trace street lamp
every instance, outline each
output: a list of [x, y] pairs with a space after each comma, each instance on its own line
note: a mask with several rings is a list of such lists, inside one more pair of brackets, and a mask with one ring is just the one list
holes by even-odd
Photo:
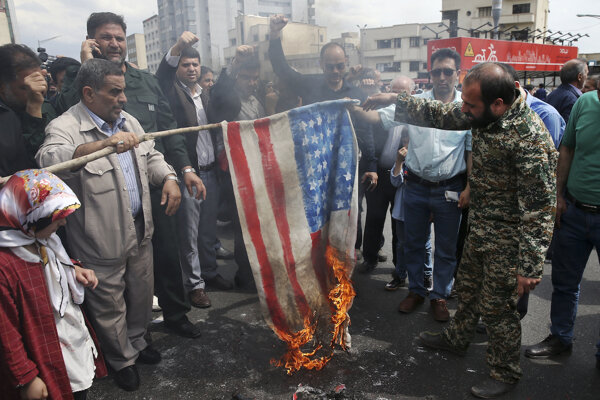
[[359, 56], [361, 65], [365, 66], [364, 65], [364, 49], [366, 42], [365, 38], [366, 34], [365, 32], [363, 35], [363, 29], [364, 31], [367, 27], [367, 23], [361, 26], [357, 24], [356, 23], [356, 27], [359, 29], [360, 37], [360, 52]]
[[600, 15], [590, 14], [578, 14], [575, 16], [580, 17], [588, 17], [600, 19]]
[[55, 39], [60, 37], [62, 35], [58, 35], [56, 36], [41, 40], [38, 40], [38, 46], [37, 50], [38, 52], [38, 56], [43, 63], [47, 61], [48, 59], [48, 55], [45, 48], [41, 47], [41, 44]]

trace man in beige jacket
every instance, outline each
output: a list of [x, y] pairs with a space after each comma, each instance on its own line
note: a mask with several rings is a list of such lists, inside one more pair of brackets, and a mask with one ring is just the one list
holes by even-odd
[[75, 81], [82, 100], [48, 125], [45, 140], [36, 157], [37, 162], [44, 167], [85, 155], [107, 147], [116, 147], [117, 153], [91, 162], [79, 169], [57, 174], [74, 190], [82, 204], [81, 211], [67, 223], [67, 237], [72, 254], [95, 272], [100, 282], [96, 290], [86, 292], [86, 305], [100, 341], [106, 360], [115, 372], [115, 382], [122, 388], [130, 391], [139, 388], [139, 377], [134, 362], [158, 363], [162, 356], [143, 339], [150, 319], [153, 288], [152, 246], [151, 241], [153, 230], [149, 185], [162, 187], [162, 204], [167, 204], [167, 214], [172, 215], [178, 208], [181, 196], [175, 172], [164, 160], [162, 154], [155, 149], [152, 141], [139, 143], [138, 137], [144, 133], [138, 121], [122, 109], [127, 100], [124, 93], [125, 83], [123, 72], [116, 64], [99, 58], [84, 62]]

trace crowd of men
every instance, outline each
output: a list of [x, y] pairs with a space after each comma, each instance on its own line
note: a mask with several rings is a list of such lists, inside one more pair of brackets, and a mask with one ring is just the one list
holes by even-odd
[[[597, 80], [590, 81], [586, 62], [575, 58], [562, 66], [560, 86], [548, 95], [542, 83], [536, 91], [523, 89], [512, 66], [485, 62], [469, 70], [458, 92], [462, 57], [452, 49], [440, 49], [429, 60], [432, 90], [417, 94], [413, 80], [400, 75], [391, 82], [391, 93], [382, 93], [379, 72], [360, 67], [348, 68], [344, 47], [331, 41], [320, 52], [321, 77], [301, 75], [287, 64], [280, 38], [288, 20], [282, 16], [271, 17], [268, 55], [278, 82], [267, 85], [260, 81], [260, 61], [252, 46], [239, 46], [231, 64], [221, 70], [215, 83], [213, 71], [202, 66], [195, 33], [183, 32], [164, 57], [155, 76], [126, 61], [126, 26], [123, 17], [109, 12], [92, 13], [87, 22], [87, 38], [81, 45], [80, 61], [61, 57], [49, 67], [55, 92], [49, 94], [47, 76], [34, 52], [22, 45], [0, 46], [0, 177], [28, 168], [46, 167], [106, 148], [116, 148], [116, 153], [59, 174], [81, 201], [81, 210], [67, 221], [64, 238], [70, 254], [96, 273], [99, 282], [95, 290], [86, 290], [85, 308], [98, 337], [101, 350], [118, 386], [131, 392], [141, 385], [135, 363], [159, 364], [162, 355], [153, 348], [148, 328], [151, 318], [153, 294], [157, 296], [167, 328], [186, 338], [199, 338], [201, 330], [186, 317], [192, 306], [202, 308], [212, 306], [205, 288], [256, 290], [240, 226], [220, 129], [208, 129], [141, 142], [142, 133], [205, 125], [213, 122], [257, 119], [298, 106], [329, 100], [349, 98], [361, 100], [351, 112], [360, 153], [360, 206], [366, 197], [365, 231], [359, 224], [356, 244], [359, 273], [371, 274], [383, 258], [384, 228], [388, 208], [394, 220], [391, 235], [395, 269], [384, 289], [392, 291], [408, 284], [408, 296], [399, 303], [398, 311], [411, 314], [429, 297], [432, 317], [449, 325], [439, 333], [423, 332], [420, 336], [423, 345], [464, 355], [480, 318], [490, 338], [487, 359], [491, 376], [470, 390], [476, 397], [495, 398], [512, 389], [521, 377], [520, 360], [521, 330], [519, 319], [526, 311], [527, 294], [540, 282], [546, 252], [551, 243], [552, 280], [551, 333], [544, 341], [526, 350], [526, 357], [548, 357], [571, 350], [581, 276], [593, 247], [600, 248], [600, 143], [594, 135], [600, 114]], [[218, 216], [231, 220], [235, 235], [233, 255], [223, 249], [216, 235]], [[233, 258], [239, 267], [233, 283], [220, 275], [216, 258]], [[451, 319], [446, 302], [454, 291], [458, 297], [458, 310]], [[431, 232], [433, 223], [435, 245], [432, 258]], [[596, 366], [600, 369], [600, 342]]]

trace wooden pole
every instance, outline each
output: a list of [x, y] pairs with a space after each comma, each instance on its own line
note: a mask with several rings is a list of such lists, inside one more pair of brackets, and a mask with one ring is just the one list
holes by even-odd
[[[42, 169], [55, 174], [60, 172], [79, 168], [90, 162], [116, 152], [116, 147], [111, 146], [83, 156], [53, 165]], [[183, 133], [198, 132], [196, 131], [205, 130], [222, 127], [220, 123], [206, 125], [174, 129], [149, 133], [146, 133], [138, 138], [140, 142], [152, 140], [163, 137]], [[4, 184], [10, 177], [0, 177], [0, 185]]]

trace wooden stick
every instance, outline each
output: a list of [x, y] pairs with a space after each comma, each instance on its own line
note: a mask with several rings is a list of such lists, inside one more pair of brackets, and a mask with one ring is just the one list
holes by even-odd
[[[87, 155], [56, 164], [43, 169], [55, 174], [60, 172], [79, 168], [90, 162], [116, 152], [116, 147], [110, 146]], [[157, 138], [183, 133], [198, 132], [196, 131], [205, 130], [222, 127], [220, 123], [190, 127], [147, 133], [139, 137], [140, 143], [146, 141], [153, 140]], [[4, 184], [11, 176], [0, 178], [0, 185]]]

